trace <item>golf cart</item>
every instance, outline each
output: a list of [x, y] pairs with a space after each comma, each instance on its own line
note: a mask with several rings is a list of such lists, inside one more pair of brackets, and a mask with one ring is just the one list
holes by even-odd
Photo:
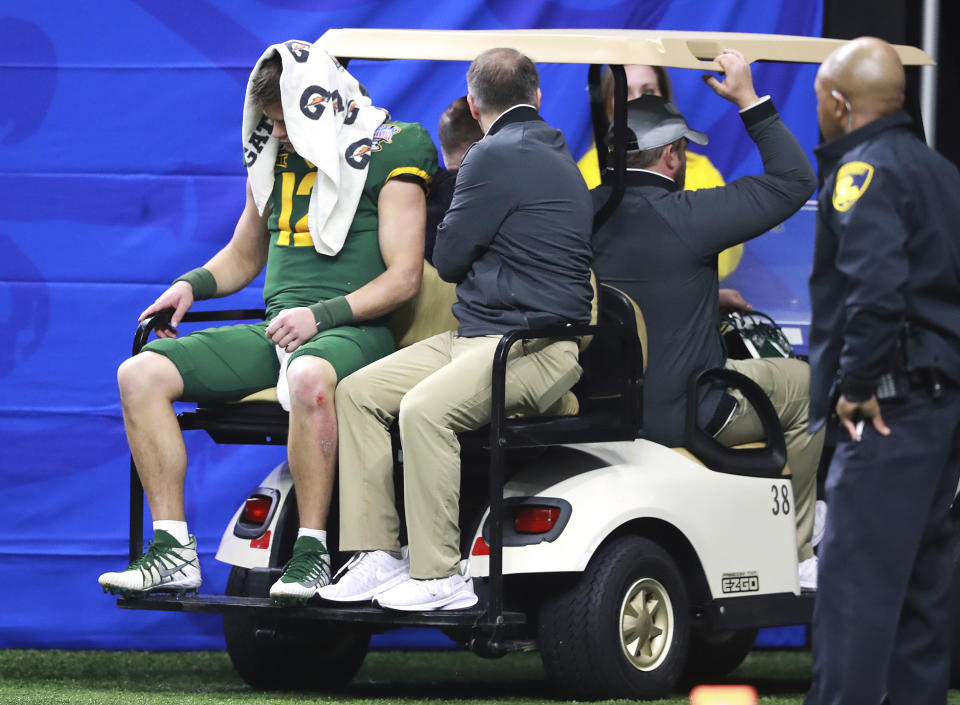
[[[569, 698], [661, 698], [684, 676], [692, 680], [720, 677], [738, 666], [749, 650], [759, 627], [809, 622], [814, 598], [798, 587], [793, 502], [782, 432], [770, 402], [752, 381], [728, 370], [710, 370], [687, 382], [690, 399], [703, 384], [720, 383], [740, 389], [762, 418], [766, 442], [727, 449], [698, 427], [691, 403], [684, 448], [668, 448], [643, 438], [642, 399], [646, 336], [642, 313], [624, 292], [602, 284], [597, 287], [597, 313], [591, 324], [516, 331], [502, 337], [494, 358], [491, 427], [462, 435], [461, 549], [481, 600], [475, 608], [446, 612], [396, 613], [365, 605], [311, 603], [300, 608], [272, 605], [267, 594], [291, 552], [298, 525], [294, 488], [286, 462], [273, 469], [237, 511], [222, 540], [217, 558], [233, 566], [225, 594], [124, 596], [117, 601], [121, 608], [223, 613], [227, 650], [240, 675], [255, 688], [333, 688], [349, 682], [362, 664], [371, 634], [400, 626], [436, 627], [483, 657], [539, 648], [551, 680]], [[343, 29], [327, 31], [315, 45], [342, 59], [418, 59], [469, 61], [487, 48], [513, 46], [537, 62], [588, 63], [595, 142], [603, 145], [608, 123], [598, 88], [603, 64], [610, 66], [614, 79], [614, 192], [595, 218], [596, 228], [617, 208], [624, 191], [627, 91], [624, 64], [719, 70], [712, 60], [723, 48], [737, 48], [750, 60], [821, 62], [841, 41], [766, 35], [619, 30], [425, 31]], [[522, 339], [592, 336], [580, 359], [585, 373], [574, 389], [577, 412], [552, 418], [507, 418], [504, 409], [505, 367], [510, 348]], [[204, 430], [218, 443], [285, 444], [288, 415], [277, 405], [275, 390], [265, 390], [236, 403], [204, 406], [177, 415], [182, 430]], [[391, 325], [399, 347], [457, 326], [449, 310], [456, 293], [427, 265], [420, 295], [393, 315]], [[143, 492], [131, 460], [130, 559], [139, 559], [143, 548]], [[263, 310], [188, 312], [183, 322], [262, 319]], [[169, 321], [169, 312], [143, 321], [136, 332], [133, 353], [139, 352], [153, 330]], [[328, 528], [335, 569], [346, 557], [337, 553], [337, 511], [334, 505]], [[919, 49], [897, 47], [906, 65], [931, 62]], [[396, 443], [396, 467], [402, 467], [402, 449]]]

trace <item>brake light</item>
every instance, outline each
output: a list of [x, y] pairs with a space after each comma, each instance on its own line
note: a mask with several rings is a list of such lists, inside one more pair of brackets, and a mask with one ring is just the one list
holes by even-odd
[[560, 507], [524, 507], [519, 510], [515, 516], [514, 522], [515, 530], [519, 533], [530, 534], [547, 533], [555, 526], [560, 514]]
[[252, 496], [247, 499], [245, 503], [241, 518], [244, 523], [261, 526], [267, 519], [270, 513], [272, 503], [272, 499], [268, 497], [258, 496]]
[[474, 556], [486, 556], [490, 555], [490, 547], [482, 537], [477, 537], [471, 553]]

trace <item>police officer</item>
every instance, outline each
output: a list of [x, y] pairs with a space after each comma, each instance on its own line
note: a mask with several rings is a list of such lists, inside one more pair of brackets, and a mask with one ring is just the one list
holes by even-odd
[[841, 437], [827, 477], [828, 515], [820, 557], [819, 587], [814, 616], [814, 679], [806, 705], [877, 704], [942, 705], [946, 700], [949, 672], [950, 507], [960, 474], [960, 175], [955, 167], [912, 134], [910, 118], [902, 112], [905, 73], [894, 49], [882, 40], [861, 37], [830, 54], [817, 74], [818, 120], [826, 142], [817, 149], [822, 178], [816, 245], [811, 280], [811, 428], [822, 426], [833, 407], [839, 420]]

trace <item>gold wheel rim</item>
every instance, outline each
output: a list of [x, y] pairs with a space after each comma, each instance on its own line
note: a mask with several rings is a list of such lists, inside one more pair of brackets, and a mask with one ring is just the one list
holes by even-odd
[[621, 648], [628, 661], [638, 670], [649, 671], [658, 667], [666, 657], [671, 647], [674, 625], [673, 609], [668, 593], [661, 583], [652, 578], [644, 578], [634, 582], [626, 593], [621, 605], [619, 617]]

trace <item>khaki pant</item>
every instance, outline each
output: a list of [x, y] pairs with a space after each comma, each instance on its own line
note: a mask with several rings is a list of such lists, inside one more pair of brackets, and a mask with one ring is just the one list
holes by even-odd
[[[490, 420], [492, 358], [501, 336], [462, 338], [450, 332], [428, 338], [367, 366], [341, 381], [336, 392], [340, 450], [340, 550], [399, 550], [399, 520], [395, 504], [392, 455], [389, 428], [397, 417], [404, 456], [404, 498], [412, 577], [420, 579], [447, 577], [458, 571], [461, 557], [459, 543], [460, 447], [455, 433], [485, 426]], [[572, 341], [532, 341], [515, 343], [508, 360], [506, 384], [506, 405], [508, 412], [542, 413], [574, 385], [581, 375], [576, 344]]]
[[[809, 413], [809, 366], [801, 360], [776, 358], [763, 358], [746, 360], [727, 360], [726, 367], [749, 377], [764, 390], [777, 412], [785, 437], [788, 463], [794, 498], [799, 562], [811, 558], [813, 551], [811, 540], [815, 513], [817, 471], [824, 440], [824, 428], [811, 436], [806, 430]], [[752, 407], [737, 390], [731, 390], [731, 394], [737, 398], [738, 406], [730, 420], [717, 436], [718, 441], [728, 446], [763, 440], [764, 435], [760, 420]]]

